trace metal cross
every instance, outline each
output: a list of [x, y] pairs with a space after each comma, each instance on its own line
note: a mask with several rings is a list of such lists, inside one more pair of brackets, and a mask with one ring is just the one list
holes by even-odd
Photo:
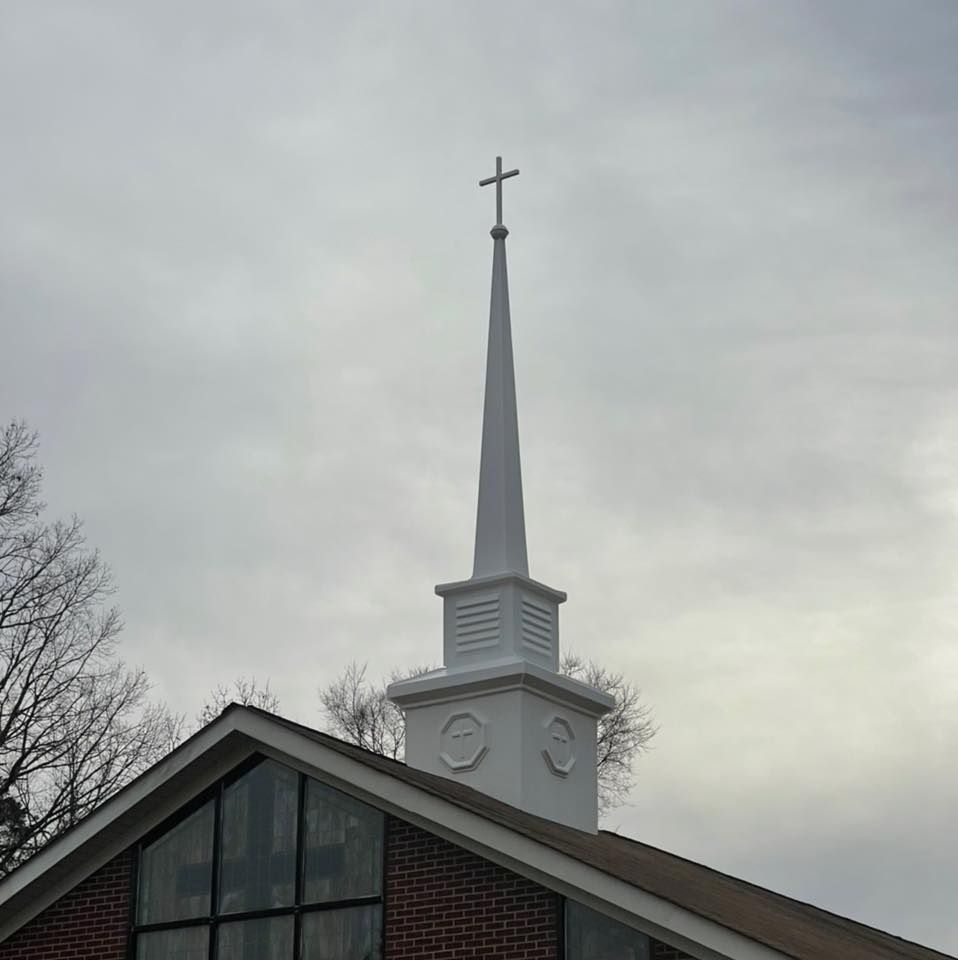
[[519, 174], [519, 170], [515, 169], [504, 173], [502, 171], [502, 158], [497, 156], [496, 159], [496, 175], [479, 181], [479, 186], [483, 186], [495, 183], [496, 187], [497, 217], [497, 226], [502, 225], [502, 181], [507, 178], [515, 176]]

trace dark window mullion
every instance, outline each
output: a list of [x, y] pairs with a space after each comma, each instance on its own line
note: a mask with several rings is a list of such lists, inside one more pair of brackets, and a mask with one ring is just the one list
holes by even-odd
[[296, 840], [296, 866], [294, 892], [294, 909], [293, 960], [300, 960], [301, 952], [302, 921], [300, 911], [305, 883], [305, 867], [306, 855], [305, 846], [307, 777], [300, 771], [298, 787], [297, 827]]
[[186, 928], [209, 925], [212, 920], [208, 917], [198, 917], [194, 918], [187, 918], [140, 925], [135, 928], [135, 933], [150, 933], [166, 931], [176, 929]]
[[222, 914], [212, 920], [216, 924], [225, 924], [236, 923], [251, 920], [267, 919], [293, 915], [297, 909], [293, 907], [275, 907], [232, 913]]
[[136, 935], [135, 931], [138, 915], [140, 892], [140, 864], [142, 844], [138, 844], [133, 848], [130, 888], [132, 892], [129, 914], [129, 923], [130, 923], [127, 947], [127, 960], [135, 960], [136, 954]]
[[381, 819], [381, 854], [380, 877], [380, 895], [382, 907], [381, 911], [379, 936], [380, 948], [380, 958], [385, 957], [385, 940], [386, 916], [387, 876], [388, 852], [390, 825], [392, 818], [383, 812]]
[[368, 896], [339, 900], [325, 901], [303, 904], [298, 907], [277, 907], [223, 914], [213, 917], [202, 917], [179, 919], [135, 926], [136, 933], [149, 933], [181, 928], [209, 925], [217, 925], [309, 913], [378, 905], [383, 903], [383, 898], [379, 895]]
[[221, 780], [216, 794], [214, 808], [214, 828], [211, 873], [210, 908], [210, 923], [208, 949], [208, 960], [216, 960], [216, 932], [217, 926], [215, 920], [219, 913], [219, 899], [221, 844], [222, 813], [224, 789], [224, 784]]
[[559, 894], [555, 894], [557, 901], [557, 960], [566, 960], [566, 942], [567, 938], [566, 929], [566, 898]]
[[302, 914], [336, 910], [343, 910], [358, 907], [379, 905], [383, 903], [383, 898], [378, 895], [364, 897], [305, 904], [301, 905], [297, 912]]

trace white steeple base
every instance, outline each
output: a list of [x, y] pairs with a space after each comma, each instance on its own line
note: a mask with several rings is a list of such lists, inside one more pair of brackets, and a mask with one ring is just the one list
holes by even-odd
[[520, 657], [508, 656], [470, 667], [446, 668], [390, 685], [387, 696], [404, 710], [406, 719], [406, 762], [416, 768], [457, 780], [530, 813], [594, 834], [597, 830], [596, 731], [598, 718], [611, 708], [613, 699], [597, 690]]

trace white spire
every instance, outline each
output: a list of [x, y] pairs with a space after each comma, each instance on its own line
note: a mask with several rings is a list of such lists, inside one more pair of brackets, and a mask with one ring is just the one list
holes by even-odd
[[497, 184], [497, 225], [491, 230], [494, 246], [481, 460], [473, 576], [468, 580], [437, 585], [436, 591], [443, 599], [443, 668], [389, 685], [386, 695], [404, 710], [406, 723], [406, 761], [413, 767], [458, 780], [535, 814], [593, 832], [597, 831], [597, 720], [614, 705], [609, 696], [559, 673], [558, 609], [566, 594], [528, 578], [505, 243], [508, 232], [502, 222], [502, 181], [520, 171], [504, 172], [497, 156], [496, 175], [479, 184]]
[[521, 474], [505, 241], [509, 231], [498, 223], [491, 232], [494, 245], [485, 393], [473, 578], [511, 572], [528, 576], [528, 569]]

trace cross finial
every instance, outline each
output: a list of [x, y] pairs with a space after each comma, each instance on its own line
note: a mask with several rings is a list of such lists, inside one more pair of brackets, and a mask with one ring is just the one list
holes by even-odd
[[502, 181], [507, 178], [515, 176], [519, 174], [519, 170], [515, 169], [504, 173], [502, 171], [502, 157], [496, 156], [496, 175], [479, 181], [479, 185], [483, 186], [496, 183], [497, 220], [496, 226], [502, 226]]

